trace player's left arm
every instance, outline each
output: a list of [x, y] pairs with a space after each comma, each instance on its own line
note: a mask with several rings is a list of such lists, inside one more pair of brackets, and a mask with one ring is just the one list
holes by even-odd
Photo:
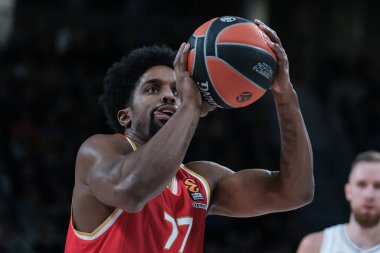
[[211, 204], [209, 208], [209, 214], [215, 214], [239, 217], [243, 217], [259, 215], [272, 212], [285, 211], [301, 207], [312, 201], [314, 193], [313, 165], [312, 150], [308, 135], [301, 112], [296, 92], [294, 90], [289, 77], [289, 66], [287, 56], [276, 33], [261, 22], [256, 21], [260, 28], [269, 36], [272, 41], [268, 43], [276, 54], [278, 70], [274, 82], [270, 88], [273, 94], [277, 111], [279, 123], [281, 139], [281, 148], [280, 167], [279, 171], [271, 171], [259, 169], [250, 169], [244, 170], [234, 173], [230, 170], [217, 164], [205, 164], [210, 170], [215, 172], [214, 176], [207, 173], [211, 182], [215, 182]]

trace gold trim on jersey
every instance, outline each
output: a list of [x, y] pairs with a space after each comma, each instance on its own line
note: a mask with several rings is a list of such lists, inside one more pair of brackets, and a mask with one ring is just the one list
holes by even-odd
[[174, 194], [177, 194], [178, 192], [178, 181], [176, 177], [177, 176], [174, 176], [167, 187], [168, 187], [170, 191]]
[[137, 150], [137, 146], [136, 145], [128, 136], [124, 135], [127, 141], [129, 142], [135, 152]]
[[116, 208], [115, 209], [94, 231], [90, 232], [83, 232], [76, 229], [74, 225], [74, 219], [72, 214], [71, 217], [71, 221], [72, 219], [71, 225], [74, 232], [79, 238], [86, 240], [92, 240], [97, 238], [110, 228], [121, 214], [122, 214], [123, 210]]
[[190, 174], [191, 174], [197, 178], [198, 178], [199, 181], [203, 183], [206, 192], [207, 198], [207, 210], [210, 202], [211, 193], [210, 188], [210, 187], [207, 181], [204, 177], [197, 173], [193, 171], [188, 168], [183, 164], [181, 164], [181, 168], [188, 172]]

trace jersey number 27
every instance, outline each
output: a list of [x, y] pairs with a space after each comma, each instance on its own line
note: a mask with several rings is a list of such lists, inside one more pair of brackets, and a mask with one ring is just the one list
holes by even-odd
[[193, 219], [192, 217], [186, 217], [174, 218], [170, 215], [165, 212], [164, 213], [164, 219], [170, 223], [172, 227], [172, 230], [170, 235], [165, 244], [165, 250], [169, 250], [177, 238], [179, 233], [178, 228], [178, 226], [188, 226], [185, 237], [184, 238], [179, 252], [182, 253], [186, 245], [186, 243], [192, 227]]

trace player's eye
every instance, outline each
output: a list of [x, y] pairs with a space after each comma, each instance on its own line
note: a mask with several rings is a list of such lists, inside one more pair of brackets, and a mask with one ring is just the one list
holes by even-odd
[[157, 93], [158, 92], [158, 88], [155, 86], [150, 86], [146, 89], [146, 93], [151, 94]]
[[174, 96], [178, 96], [179, 94], [177, 90], [176, 89], [172, 89], [174, 90], [172, 91]]

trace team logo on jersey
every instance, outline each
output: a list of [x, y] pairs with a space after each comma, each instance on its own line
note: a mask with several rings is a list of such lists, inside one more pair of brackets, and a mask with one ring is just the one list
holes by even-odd
[[204, 199], [202, 193], [200, 191], [199, 187], [196, 182], [192, 179], [191, 178], [187, 178], [184, 180], [184, 184], [188, 191], [190, 195], [193, 200], [202, 200]]

